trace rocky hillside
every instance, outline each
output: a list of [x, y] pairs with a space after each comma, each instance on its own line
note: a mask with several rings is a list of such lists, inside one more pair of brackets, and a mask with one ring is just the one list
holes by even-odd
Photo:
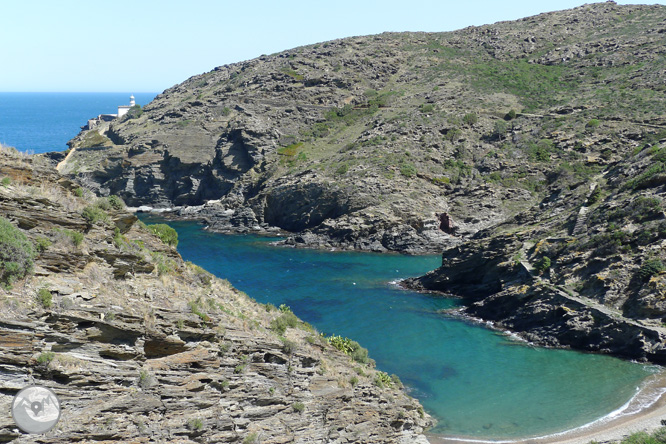
[[[664, 125], [666, 7], [623, 5], [607, 2], [506, 22], [445, 33], [389, 33], [320, 43], [217, 68], [169, 89], [129, 118], [86, 131], [70, 142], [71, 149], [58, 168], [63, 174], [79, 178], [102, 195], [118, 194], [131, 205], [176, 208], [178, 216], [204, 219], [212, 229], [238, 231], [278, 229], [293, 233], [288, 243], [382, 251], [437, 252], [536, 205], [558, 188], [580, 195], [593, 176], [625, 160], [650, 135]], [[436, 213], [449, 212], [457, 226], [454, 234], [439, 231]]]
[[527, 339], [541, 345], [571, 347], [614, 354], [633, 359], [646, 360], [666, 364], [666, 218], [664, 197], [666, 192], [666, 128], [656, 135], [644, 135], [637, 139], [638, 143], [622, 160], [608, 164], [596, 176], [574, 188], [551, 185], [548, 196], [538, 207], [522, 213], [492, 228], [477, 233], [472, 240], [443, 253], [442, 267], [422, 277], [406, 282], [411, 287], [446, 292], [464, 297], [467, 303], [463, 313], [495, 322], [500, 326], [517, 332]]
[[421, 433], [431, 422], [417, 401], [406, 396], [397, 380], [375, 369], [364, 348], [343, 338], [326, 339], [295, 317], [287, 307], [264, 306], [193, 264], [184, 262], [173, 246], [178, 239], [167, 226], [146, 226], [126, 211], [118, 198], [98, 198], [60, 175], [45, 162], [4, 148], [0, 149], [0, 395], [0, 408], [7, 413], [13, 397], [24, 386], [35, 384], [52, 388], [62, 401], [62, 416], [56, 428], [45, 435], [21, 435], [8, 413], [0, 417], [0, 441], [65, 443], [74, 442], [115, 442], [354, 443], [427, 443]]

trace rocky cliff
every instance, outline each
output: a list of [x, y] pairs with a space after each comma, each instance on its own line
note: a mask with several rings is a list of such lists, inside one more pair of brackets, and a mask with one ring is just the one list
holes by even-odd
[[421, 434], [431, 421], [418, 403], [403, 392], [399, 383], [376, 369], [362, 352], [351, 357], [339, 351], [311, 327], [297, 319], [286, 307], [264, 306], [193, 264], [184, 262], [175, 249], [173, 234], [167, 228], [146, 226], [124, 210], [119, 199], [98, 198], [58, 174], [48, 163], [2, 148], [0, 154], [0, 392], [0, 405], [6, 413], [14, 395], [23, 387], [34, 384], [52, 388], [62, 402], [62, 416], [56, 428], [45, 435], [21, 435], [8, 414], [0, 416], [0, 441], [5, 442], [19, 438], [21, 442], [215, 442], [272, 443], [303, 442], [338, 443], [427, 443]]
[[[439, 251], [534, 206], [552, 193], [550, 187], [575, 188], [606, 167], [621, 161], [651, 132], [664, 123], [664, 61], [666, 9], [662, 6], [618, 5], [608, 2], [506, 22], [445, 33], [391, 33], [319, 43], [216, 68], [167, 90], [131, 118], [86, 131], [70, 142], [71, 150], [58, 168], [64, 174], [79, 178], [102, 195], [117, 194], [133, 206], [176, 208], [178, 216], [204, 219], [211, 229], [241, 231], [278, 229], [295, 234], [287, 242], [314, 246], [414, 252]], [[449, 212], [458, 227], [455, 236], [438, 230], [436, 213]]]
[[463, 296], [466, 302], [465, 314], [493, 321], [500, 327], [509, 329], [540, 345], [569, 347], [613, 354], [632, 359], [646, 360], [661, 364], [666, 363], [666, 214], [664, 210], [666, 143], [666, 127], [660, 133], [637, 138], [638, 144], [620, 161], [610, 163], [587, 182], [575, 188], [550, 187], [551, 194], [536, 208], [520, 214], [492, 228], [477, 233], [472, 240], [444, 252], [440, 268], [420, 278], [407, 281], [408, 286]]

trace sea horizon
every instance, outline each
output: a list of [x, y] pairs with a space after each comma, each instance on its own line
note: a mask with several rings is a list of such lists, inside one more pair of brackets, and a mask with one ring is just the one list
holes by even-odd
[[130, 95], [134, 95], [137, 104], [144, 106], [160, 93], [150, 92], [36, 92], [0, 92], [0, 144], [13, 147], [20, 151], [33, 154], [64, 151], [68, 148], [66, 143], [77, 135], [88, 120], [103, 114], [116, 114], [118, 105], [128, 105]]

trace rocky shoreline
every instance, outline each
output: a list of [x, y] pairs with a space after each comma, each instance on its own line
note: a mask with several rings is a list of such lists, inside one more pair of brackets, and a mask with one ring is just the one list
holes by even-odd
[[25, 275], [15, 274], [20, 270], [3, 266], [0, 280], [0, 406], [8, 412], [14, 395], [29, 384], [50, 387], [61, 400], [63, 413], [57, 427], [44, 435], [26, 435], [19, 432], [10, 415], [0, 417], [0, 441], [67, 443], [72, 442], [263, 442], [392, 443], [428, 443], [423, 432], [433, 423], [420, 404], [364, 357], [354, 359], [329, 343], [309, 325], [299, 320], [288, 308], [261, 304], [195, 265], [184, 261], [173, 246], [175, 241], [168, 228], [142, 225], [117, 199], [98, 198], [71, 181], [63, 178], [39, 156], [29, 157], [0, 146], [0, 224], [0, 254], [25, 262]]

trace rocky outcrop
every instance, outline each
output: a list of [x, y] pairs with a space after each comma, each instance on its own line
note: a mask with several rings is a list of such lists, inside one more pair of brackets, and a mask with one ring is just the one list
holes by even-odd
[[[10, 178], [0, 186], [0, 213], [37, 246], [32, 275], [0, 290], [0, 406], [7, 411], [16, 392], [33, 383], [51, 388], [61, 400], [63, 413], [57, 427], [45, 435], [25, 435], [19, 432], [9, 415], [0, 418], [0, 440], [28, 442], [213, 442], [428, 443], [422, 432], [432, 423], [419, 404], [395, 384], [381, 387], [375, 381], [379, 374], [370, 363], [356, 362], [330, 345], [312, 327], [296, 319], [288, 309], [262, 305], [193, 264], [186, 264], [173, 247], [166, 245], [124, 210], [108, 206], [118, 202], [97, 198], [74, 183], [64, 180], [42, 160], [2, 151], [0, 155], [0, 177]], [[282, 329], [275, 326], [286, 317], [290, 320]], [[92, 219], [90, 207], [99, 209]]]
[[479, 232], [473, 239], [443, 253], [442, 266], [422, 277], [406, 281], [404, 285], [425, 290], [432, 290], [463, 297], [465, 304], [462, 314], [493, 322], [497, 327], [514, 331], [529, 341], [540, 345], [572, 348], [612, 354], [627, 358], [662, 364], [666, 362], [666, 303], [666, 264], [666, 217], [664, 211], [664, 184], [655, 179], [665, 167], [666, 139], [663, 133], [648, 134], [638, 139], [642, 144], [620, 162], [612, 164], [590, 179], [589, 183], [572, 191], [555, 188], [538, 208], [520, 214], [495, 227]]
[[[663, 124], [660, 93], [665, 72], [659, 60], [664, 48], [663, 6], [619, 5], [607, 2], [448, 33], [392, 33], [330, 41], [213, 69], [165, 91], [144, 108], [143, 115], [84, 132], [70, 142], [71, 151], [58, 170], [81, 181], [101, 195], [118, 194], [131, 205], [177, 209], [173, 216], [204, 219], [213, 230], [242, 232], [280, 229], [291, 235], [290, 244], [410, 252], [438, 252], [543, 200], [545, 188], [557, 178], [565, 188], [586, 180], [581, 173], [620, 160], [644, 132]], [[453, 235], [440, 233], [436, 214], [450, 213], [458, 229]]]

